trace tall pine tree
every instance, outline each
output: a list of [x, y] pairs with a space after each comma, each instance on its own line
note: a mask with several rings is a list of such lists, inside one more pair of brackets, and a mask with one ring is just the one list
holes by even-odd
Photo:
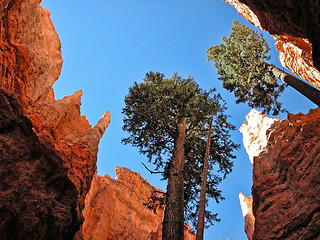
[[[142, 83], [134, 83], [125, 99], [125, 105], [123, 112], [125, 116], [123, 130], [129, 132], [129, 136], [123, 140], [123, 144], [131, 144], [139, 148], [140, 153], [144, 154], [156, 166], [156, 170], [162, 170], [163, 177], [168, 180], [165, 205], [165, 214], [163, 224], [163, 239], [170, 240], [182, 240], [184, 235], [184, 205], [188, 208], [196, 197], [190, 195], [195, 191], [198, 195], [200, 187], [194, 186], [201, 184], [201, 168], [205, 151], [205, 140], [208, 130], [208, 118], [213, 115], [217, 123], [216, 133], [212, 136], [216, 144], [217, 148], [211, 151], [211, 164], [218, 166], [217, 171], [221, 171], [223, 176], [210, 175], [212, 179], [208, 181], [208, 188], [212, 189], [210, 194], [218, 199], [221, 198], [221, 192], [215, 188], [217, 184], [231, 170], [233, 165], [231, 159], [235, 157], [231, 153], [238, 146], [229, 139], [228, 131], [235, 127], [227, 122], [227, 117], [224, 113], [225, 107], [220, 95], [213, 94], [213, 90], [208, 92], [201, 89], [191, 76], [184, 80], [175, 73], [170, 79], [158, 72], [148, 72]], [[224, 134], [225, 139], [218, 138]]]
[[213, 62], [218, 74], [223, 83], [223, 87], [230, 91], [234, 92], [237, 103], [244, 102], [248, 102], [249, 106], [263, 108], [264, 112], [269, 113], [271, 110], [275, 116], [281, 111], [281, 104], [277, 99], [286, 86], [283, 84], [279, 84], [278, 79], [294, 88], [314, 103], [320, 106], [320, 91], [303, 81], [283, 71], [271, 64], [266, 62], [271, 59], [267, 54], [270, 49], [266, 41], [262, 35], [241, 24], [237, 20], [233, 24], [229, 38], [224, 36], [222, 39], [223, 44], [212, 46], [207, 51], [207, 59]]

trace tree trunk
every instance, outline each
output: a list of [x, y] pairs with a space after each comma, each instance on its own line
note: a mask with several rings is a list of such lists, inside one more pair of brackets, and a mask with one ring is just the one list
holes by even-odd
[[202, 179], [200, 196], [199, 209], [198, 220], [197, 229], [196, 240], [203, 240], [204, 228], [205, 211], [206, 195], [207, 176], [208, 170], [208, 166], [210, 150], [211, 137], [212, 127], [213, 115], [210, 119], [210, 123], [208, 137], [207, 141], [205, 158], [204, 162]]
[[320, 90], [310, 85], [304, 81], [297, 78], [287, 73], [272, 65], [268, 64], [267, 64], [269, 72], [270, 71], [278, 78], [282, 81], [295, 89], [319, 107], [320, 107]]
[[178, 128], [178, 137], [175, 139], [173, 156], [169, 168], [169, 172], [167, 189], [166, 200], [166, 206], [164, 215], [162, 235], [163, 240], [184, 240], [184, 179], [183, 172], [185, 157], [185, 148], [186, 126], [186, 119], [183, 119]]

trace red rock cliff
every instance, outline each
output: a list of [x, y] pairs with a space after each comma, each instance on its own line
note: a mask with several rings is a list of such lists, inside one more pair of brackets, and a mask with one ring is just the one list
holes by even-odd
[[85, 240], [114, 239], [147, 239], [152, 231], [156, 231], [163, 219], [164, 211], [160, 209], [155, 212], [151, 211], [144, 205], [148, 200], [154, 190], [158, 190], [141, 177], [139, 173], [133, 172], [126, 168], [118, 167], [116, 169], [117, 178], [113, 179], [108, 175], [102, 176], [96, 176], [92, 182], [92, 186], [86, 198], [86, 206], [84, 211], [85, 221], [83, 227], [83, 235]]
[[320, 89], [320, 24], [319, 22], [320, 6], [318, 2], [309, 0], [297, 1], [292, 0], [286, 1], [269, 0], [265, 1], [251, 0], [224, 0], [236, 8], [239, 13], [248, 21], [257, 27], [269, 32], [276, 41], [275, 45], [279, 53], [279, 59], [282, 65], [298, 76]]
[[[287, 119], [281, 121], [277, 120], [266, 130], [265, 128], [259, 128], [264, 130], [262, 133], [250, 134], [256, 131], [243, 131], [244, 135], [251, 135], [246, 139], [251, 139], [253, 145], [257, 144], [256, 147], [246, 147], [248, 154], [253, 156], [253, 185], [252, 189], [253, 199], [253, 212], [255, 219], [254, 230], [252, 238], [256, 240], [279, 239], [319, 239], [320, 233], [320, 179], [319, 175], [320, 169], [320, 108], [311, 111], [307, 114], [289, 114]], [[247, 120], [241, 128], [247, 130], [251, 128], [256, 129], [258, 128], [254, 125], [249, 126]], [[266, 140], [257, 141], [258, 138], [266, 138], [267, 143], [264, 147], [260, 143]], [[257, 110], [249, 113], [251, 119], [255, 117]], [[251, 149], [259, 149], [259, 152], [249, 150]], [[262, 125], [258, 120], [256, 125]]]
[[[52, 85], [59, 77], [62, 64], [60, 42], [49, 16], [49, 11], [44, 9], [40, 5], [40, 0], [3, 0], [0, 5], [0, 91], [2, 95], [0, 124], [2, 128], [1, 133], [0, 151], [3, 155], [1, 161], [1, 179], [16, 179], [10, 183], [2, 180], [0, 206], [2, 214], [0, 218], [0, 239], [70, 239], [80, 226], [85, 197], [90, 187], [91, 181], [96, 170], [96, 159], [99, 141], [110, 121], [110, 115], [107, 111], [93, 129], [84, 116], [80, 116], [81, 91], [57, 101], [55, 100]], [[57, 169], [58, 173], [49, 169]], [[55, 231], [52, 226], [58, 226]], [[64, 196], [65, 190], [69, 193]], [[45, 219], [49, 221], [46, 226]], [[30, 142], [26, 141], [30, 136]]]
[[[144, 205], [148, 200], [154, 190], [160, 191], [151, 185], [137, 173], [123, 167], [117, 167], [116, 172], [117, 176], [114, 180], [108, 175], [102, 176], [96, 176], [92, 182], [92, 186], [86, 198], [86, 206], [84, 211], [85, 221], [83, 227], [83, 236], [85, 240], [115, 239], [157, 240], [161, 240], [162, 234], [162, 222], [164, 214], [164, 209], [159, 209], [155, 212], [151, 211]], [[185, 231], [185, 240], [195, 240], [195, 235], [189, 226]]]

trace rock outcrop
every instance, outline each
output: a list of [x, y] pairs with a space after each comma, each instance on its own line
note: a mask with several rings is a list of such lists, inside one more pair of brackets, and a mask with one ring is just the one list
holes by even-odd
[[[84, 116], [80, 116], [81, 91], [57, 101], [55, 100], [52, 85], [59, 77], [62, 64], [60, 40], [49, 17], [50, 13], [40, 6], [40, 0], [5, 0], [0, 2], [0, 68], [1, 116], [0, 120], [1, 130], [1, 143], [0, 150], [3, 154], [1, 165], [1, 179], [11, 179], [13, 182], [1, 181], [2, 194], [1, 205], [2, 213], [0, 217], [0, 239], [71, 239], [73, 234], [78, 230], [81, 223], [85, 197], [90, 187], [91, 181], [96, 171], [96, 159], [99, 141], [110, 121], [110, 115], [107, 111], [100, 120], [96, 127], [92, 128]], [[14, 236], [7, 235], [14, 231]]]
[[279, 59], [282, 65], [298, 76], [320, 89], [320, 25], [319, 21], [320, 7], [319, 3], [311, 0], [305, 0], [297, 2], [293, 0], [287, 1], [267, 0], [269, 1], [247, 0], [224, 0], [236, 8], [237, 10], [245, 19], [259, 28], [270, 33], [276, 41], [275, 45], [279, 53]]
[[[253, 158], [253, 185], [252, 189], [253, 199], [253, 213], [255, 217], [255, 221], [253, 239], [257, 240], [278, 239], [318, 239], [320, 235], [320, 179], [319, 175], [320, 167], [320, 108], [311, 111], [307, 114], [289, 114], [287, 119], [280, 121], [275, 121], [267, 131], [250, 137], [253, 139], [261, 137], [263, 138], [267, 137], [267, 145], [257, 154]], [[265, 140], [256, 141], [256, 143], [265, 142]], [[256, 150], [259, 146], [251, 148]], [[248, 128], [246, 125], [241, 128]], [[250, 149], [247, 150], [250, 156]], [[246, 121], [244, 125], [249, 124]], [[257, 129], [254, 125], [252, 128]]]
[[152, 231], [156, 232], [158, 227], [162, 223], [164, 212], [161, 208], [154, 212], [144, 205], [148, 200], [154, 190], [160, 191], [151, 185], [137, 173], [133, 172], [127, 168], [117, 167], [116, 170], [117, 177], [113, 179], [108, 175], [102, 176], [95, 176], [92, 182], [92, 186], [86, 198], [86, 204], [84, 212], [85, 221], [83, 225], [83, 235], [85, 240], [114, 239], [147, 239]]
[[[92, 182], [92, 186], [86, 198], [86, 202], [85, 209], [83, 213], [85, 218], [82, 231], [85, 240], [115, 239], [128, 239], [162, 240], [162, 223], [164, 214], [164, 210], [160, 208], [155, 211], [148, 209], [145, 204], [154, 191], [158, 191], [160, 196], [162, 191], [150, 185], [146, 180], [142, 178], [140, 174], [123, 167], [116, 167], [116, 178], [112, 179], [109, 175], [101, 176], [96, 175]], [[185, 228], [185, 240], [195, 240], [195, 235], [189, 225]]]
[[76, 197], [78, 193], [77, 189], [68, 176], [68, 171], [62, 164], [63, 159], [56, 153], [53, 148], [42, 143], [34, 132], [31, 121], [24, 114], [19, 102], [7, 93], [0, 89], [0, 154], [1, 158], [0, 165], [0, 239], [8, 240], [17, 239], [72, 239], [73, 235], [77, 232], [81, 224], [77, 209], [78, 202]]
[[248, 197], [241, 193], [240, 192], [239, 197], [240, 203], [244, 220], [245, 222], [245, 232], [247, 236], [248, 240], [252, 240], [252, 238], [254, 230], [255, 217], [254, 217], [252, 209], [252, 204], [253, 200], [252, 197]]
[[266, 116], [261, 112], [253, 108], [246, 116], [246, 120], [244, 124], [243, 123], [239, 130], [243, 135], [243, 143], [246, 150], [249, 156], [251, 162], [253, 165], [253, 160], [255, 156], [257, 156], [264, 150], [268, 143], [267, 131], [271, 126], [275, 122], [280, 120], [274, 118], [270, 118]]

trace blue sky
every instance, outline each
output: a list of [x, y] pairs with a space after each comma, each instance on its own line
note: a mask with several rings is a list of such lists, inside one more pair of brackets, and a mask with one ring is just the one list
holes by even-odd
[[[94, 0], [90, 1], [80, 0], [43, 0], [42, 6], [51, 11], [51, 17], [62, 44], [62, 56], [64, 60], [61, 76], [54, 86], [56, 99], [60, 99], [78, 90], [83, 90], [81, 113], [86, 116], [91, 125], [95, 125], [105, 110], [111, 111], [111, 123], [100, 143], [98, 157], [98, 175], [108, 174], [115, 178], [114, 170], [116, 166], [124, 166], [138, 172], [153, 185], [164, 190], [166, 186], [165, 182], [159, 181], [160, 176], [150, 175], [139, 162], [147, 162], [146, 158], [138, 153], [138, 150], [128, 145], [121, 145], [121, 139], [127, 135], [121, 130], [123, 116], [120, 111], [124, 106], [124, 97], [128, 92], [128, 88], [136, 81], [141, 82], [146, 72], [153, 71], [159, 71], [170, 77], [174, 72], [178, 72], [182, 77], [193, 76], [203, 89], [216, 88], [227, 102], [228, 112], [231, 116], [230, 120], [238, 129], [245, 120], [245, 116], [251, 109], [244, 104], [236, 105], [232, 94], [223, 89], [212, 63], [206, 61], [206, 51], [211, 45], [221, 44], [221, 37], [229, 35], [233, 20], [238, 20], [249, 27], [255, 28], [242, 18], [233, 7], [221, 0], [178, 0], [174, 1], [160, 0]], [[218, 212], [222, 222], [216, 224], [205, 231], [205, 239], [217, 240], [228, 238], [235, 240], [247, 239], [244, 230], [244, 224], [238, 197], [239, 192], [243, 192], [246, 196], [251, 196], [252, 176], [252, 166], [245, 151], [242, 146], [236, 153], [233, 172], [221, 183], [220, 188], [227, 199], [219, 204], [210, 201], [209, 209], [214, 212]], [[315, 106], [294, 90], [288, 88], [283, 95], [282, 100], [284, 107], [293, 113], [301, 112], [306, 113]], [[264, 33], [271, 47], [272, 63], [282, 68], [277, 59], [278, 55], [273, 45], [274, 41], [268, 33]], [[231, 138], [236, 142], [242, 144], [242, 136], [239, 131], [234, 131]], [[281, 115], [277, 117], [283, 119], [287, 115]]]

